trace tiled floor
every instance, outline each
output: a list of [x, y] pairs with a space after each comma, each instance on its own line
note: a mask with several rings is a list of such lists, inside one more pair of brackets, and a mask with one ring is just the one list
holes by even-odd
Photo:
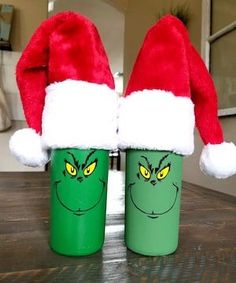
[[12, 125], [11, 129], [8, 130], [4, 132], [0, 132], [0, 172], [15, 171], [44, 171], [44, 168], [33, 168], [24, 166], [19, 163], [11, 154], [9, 150], [8, 143], [11, 136], [16, 130], [20, 129], [25, 127], [26, 125], [24, 121], [13, 121], [13, 125]]

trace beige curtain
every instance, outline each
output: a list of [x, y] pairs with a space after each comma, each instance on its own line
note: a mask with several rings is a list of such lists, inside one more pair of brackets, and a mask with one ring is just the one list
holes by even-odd
[[2, 131], [6, 130], [11, 127], [10, 111], [9, 110], [4, 94], [1, 88], [0, 89], [0, 131]]

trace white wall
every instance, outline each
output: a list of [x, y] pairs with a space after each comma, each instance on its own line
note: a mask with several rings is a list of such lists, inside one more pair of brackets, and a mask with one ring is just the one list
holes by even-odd
[[21, 54], [21, 52], [0, 51], [0, 84], [2, 89], [5, 94], [9, 107], [10, 107], [11, 117], [14, 120], [25, 120], [23, 113], [22, 106], [19, 93], [16, 82], [15, 70], [17, 61], [18, 61]]

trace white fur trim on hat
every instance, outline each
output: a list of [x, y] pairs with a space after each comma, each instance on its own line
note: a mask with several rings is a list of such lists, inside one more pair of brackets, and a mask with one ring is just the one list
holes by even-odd
[[177, 97], [171, 92], [167, 92], [163, 90], [145, 90], [141, 91], [137, 91], [122, 99], [119, 111], [119, 130], [118, 134], [119, 138], [119, 148], [132, 148], [158, 150], [164, 150], [173, 151], [176, 153], [184, 155], [191, 155], [194, 149], [194, 137], [193, 133], [195, 124], [194, 107], [190, 98], [186, 97]]
[[47, 151], [43, 148], [41, 141], [41, 137], [34, 130], [30, 128], [26, 128], [26, 129], [19, 130], [14, 133], [9, 142], [9, 146], [10, 150], [12, 153], [17, 159], [19, 161], [23, 164], [27, 166], [36, 167], [44, 166], [48, 161], [49, 160]]
[[46, 89], [46, 94], [45, 105], [43, 113], [42, 128], [42, 137], [44, 145], [49, 148], [65, 148], [67, 147], [86, 148], [115, 149], [117, 146], [117, 101], [118, 97], [114, 90], [110, 89], [107, 85], [91, 83], [83, 81], [69, 80], [65, 80], [65, 81], [49, 85]]
[[213, 176], [217, 178], [222, 179], [229, 177], [235, 174], [236, 172], [236, 146], [232, 143], [222, 142], [224, 143], [218, 144], [207, 144], [203, 149], [200, 159], [200, 167], [203, 172], [211, 176]]

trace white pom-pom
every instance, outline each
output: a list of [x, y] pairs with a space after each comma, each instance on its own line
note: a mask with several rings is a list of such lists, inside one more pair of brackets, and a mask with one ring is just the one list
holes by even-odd
[[10, 150], [15, 157], [19, 161], [23, 164], [27, 166], [34, 167], [40, 167], [45, 165], [48, 161], [49, 160], [47, 151], [42, 147], [41, 138], [39, 134], [37, 134], [35, 130], [30, 128], [26, 128], [28, 129], [24, 129], [16, 131], [11, 138], [9, 142], [9, 146]]
[[209, 144], [205, 146], [204, 146], [200, 159], [200, 167], [203, 172], [211, 176], [213, 176], [220, 179], [224, 179], [233, 175], [236, 174], [236, 146], [232, 143], [228, 143], [224, 142], [220, 144]]

